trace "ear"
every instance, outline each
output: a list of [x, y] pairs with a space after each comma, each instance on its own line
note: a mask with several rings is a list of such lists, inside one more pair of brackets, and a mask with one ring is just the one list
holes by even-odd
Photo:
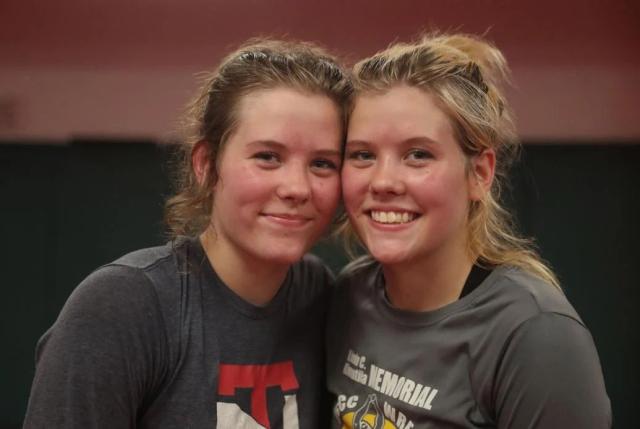
[[469, 182], [469, 198], [474, 201], [480, 201], [490, 190], [495, 174], [496, 155], [494, 150], [490, 148], [484, 150], [479, 154], [471, 158]]
[[210, 152], [206, 141], [203, 140], [196, 143], [192, 149], [191, 154], [191, 163], [197, 180], [200, 185], [204, 184], [210, 171], [210, 163], [211, 161]]

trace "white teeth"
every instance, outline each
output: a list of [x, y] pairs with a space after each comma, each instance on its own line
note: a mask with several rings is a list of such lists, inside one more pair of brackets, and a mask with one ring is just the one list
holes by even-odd
[[391, 212], [375, 211], [371, 211], [370, 214], [373, 220], [377, 222], [389, 224], [395, 224], [406, 223], [412, 221], [415, 217], [415, 213], [403, 212]]

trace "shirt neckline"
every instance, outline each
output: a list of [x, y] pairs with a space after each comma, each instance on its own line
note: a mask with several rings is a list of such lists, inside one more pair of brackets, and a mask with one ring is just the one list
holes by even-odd
[[373, 292], [377, 310], [386, 318], [395, 323], [410, 326], [424, 326], [436, 323], [466, 308], [473, 306], [475, 302], [482, 295], [491, 288], [509, 267], [505, 266], [498, 266], [474, 289], [464, 296], [449, 304], [434, 310], [424, 311], [415, 311], [399, 309], [393, 306], [391, 302], [387, 298], [384, 285], [384, 278], [381, 265], [377, 264], [371, 275], [371, 279], [373, 282]]
[[247, 317], [254, 319], [259, 319], [269, 317], [283, 308], [285, 304], [292, 277], [292, 268], [290, 267], [284, 280], [273, 299], [265, 306], [257, 306], [246, 301], [232, 290], [218, 275], [211, 264], [198, 237], [188, 238], [189, 252], [188, 257], [190, 264], [201, 268], [200, 277], [203, 282], [211, 287], [214, 293], [229, 304], [238, 312]]

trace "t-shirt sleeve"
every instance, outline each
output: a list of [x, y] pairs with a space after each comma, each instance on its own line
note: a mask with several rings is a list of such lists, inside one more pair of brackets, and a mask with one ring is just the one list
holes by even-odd
[[574, 319], [557, 313], [543, 313], [522, 324], [513, 334], [507, 346], [497, 374], [495, 397], [498, 428], [611, 428], [611, 410], [598, 357], [592, 337], [586, 328]]
[[96, 271], [81, 283], [71, 295], [54, 324], [38, 342], [36, 354], [36, 370], [24, 424], [24, 428], [114, 428], [135, 427], [137, 415], [157, 388], [165, 362], [166, 336], [157, 297], [149, 280], [141, 270], [122, 266], [106, 266]]

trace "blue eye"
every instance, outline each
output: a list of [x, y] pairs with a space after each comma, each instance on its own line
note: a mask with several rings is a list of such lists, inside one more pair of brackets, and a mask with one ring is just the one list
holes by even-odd
[[422, 149], [410, 149], [405, 156], [405, 160], [409, 166], [420, 167], [427, 164], [427, 163], [434, 158], [434, 155], [430, 152], [426, 150]]
[[363, 150], [359, 150], [351, 152], [348, 155], [348, 159], [359, 161], [368, 161], [374, 159], [374, 155], [371, 152]]
[[347, 152], [347, 159], [348, 163], [356, 168], [365, 168], [371, 165], [375, 160], [375, 155], [372, 151], [366, 150], [356, 150]]
[[412, 149], [407, 155], [407, 159], [412, 160], [420, 161], [429, 159], [433, 158], [433, 155], [429, 152], [425, 150], [419, 149]]

